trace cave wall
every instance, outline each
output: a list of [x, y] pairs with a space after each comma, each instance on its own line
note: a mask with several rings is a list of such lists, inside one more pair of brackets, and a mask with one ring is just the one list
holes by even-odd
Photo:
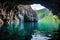
[[33, 9], [32, 9], [30, 5], [18, 5], [12, 9], [9, 11], [8, 11], [4, 8], [0, 8], [0, 21], [1, 23], [12, 22], [15, 20], [20, 21], [18, 22], [23, 22], [24, 20], [24, 22], [37, 21], [38, 19], [37, 20], [37, 15]]

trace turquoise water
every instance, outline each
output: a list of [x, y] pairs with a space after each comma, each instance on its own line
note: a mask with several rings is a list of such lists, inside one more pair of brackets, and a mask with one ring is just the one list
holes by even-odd
[[[51, 35], [51, 37], [55, 35], [56, 34], [58, 29], [57, 26], [55, 25], [57, 27], [53, 27], [54, 25], [52, 23], [48, 23], [44, 22], [46, 23], [42, 22], [24, 22], [26, 23], [22, 22], [16, 22], [12, 24], [10, 23], [11, 24], [7, 24], [7, 27], [8, 31], [7, 29], [8, 33], [7, 35], [8, 35], [10, 39], [11, 37], [17, 40], [22, 39], [24, 39], [27, 35], [27, 37], [33, 35], [34, 34], [34, 30], [38, 30], [41, 34], [39, 35], [43, 35], [46, 36]], [[4, 31], [5, 31], [5, 30], [4, 29]], [[4, 36], [3, 35], [3, 37], [4, 37]]]
[[34, 29], [37, 29], [37, 22], [25, 22], [27, 23], [21, 22], [17, 22], [19, 23], [9, 24], [8, 25], [9, 34], [11, 34], [11, 35], [16, 32], [18, 35], [28, 35], [32, 33], [33, 33]]
[[[57, 31], [58, 31], [58, 27], [55, 25], [51, 23], [46, 23], [42, 22], [38, 23], [40, 22], [24, 22], [26, 23], [22, 22], [17, 22], [19, 23], [9, 24], [8, 25], [9, 34], [12, 35], [14, 33], [15, 33], [22, 36], [27, 35], [33, 34], [35, 29], [38, 30], [43, 34], [48, 34], [46, 35], [50, 34], [54, 34], [56, 30]], [[55, 26], [57, 27], [52, 27]]]

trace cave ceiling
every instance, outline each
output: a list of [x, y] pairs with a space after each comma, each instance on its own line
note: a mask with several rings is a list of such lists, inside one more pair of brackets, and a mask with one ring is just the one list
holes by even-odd
[[0, 0], [0, 3], [1, 7], [5, 7], [7, 9], [11, 9], [15, 6], [21, 4], [28, 5], [35, 4], [33, 3], [38, 4], [42, 4], [40, 5], [44, 6], [53, 12], [53, 14], [58, 16], [60, 19], [60, 0]]

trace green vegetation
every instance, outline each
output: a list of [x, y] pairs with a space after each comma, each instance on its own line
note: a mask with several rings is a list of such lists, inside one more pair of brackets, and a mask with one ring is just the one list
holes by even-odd
[[43, 31], [47, 33], [51, 33], [50, 34], [58, 30], [60, 20], [59, 22], [59, 20], [57, 16], [52, 14], [52, 12], [45, 8], [45, 9], [40, 10], [36, 11], [36, 12], [38, 16], [38, 26], [39, 24], [38, 29], [41, 31]]

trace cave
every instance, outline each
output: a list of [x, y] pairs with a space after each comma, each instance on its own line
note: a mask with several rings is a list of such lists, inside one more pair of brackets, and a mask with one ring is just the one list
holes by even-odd
[[[30, 5], [36, 3], [36, 4], [40, 4], [45, 7], [52, 11], [53, 14], [58, 16], [59, 20], [60, 18], [60, 0], [0, 0], [0, 9], [1, 7], [3, 11], [4, 9], [4, 12], [8, 13], [7, 14], [12, 10], [14, 10], [15, 7], [20, 4], [26, 5]], [[58, 32], [60, 33], [60, 26], [59, 24], [59, 28]], [[6, 24], [6, 20], [4, 20], [4, 24], [5, 22]], [[7, 26], [5, 24], [3, 25]], [[58, 39], [58, 38], [57, 37], [57, 39]], [[5, 10], [6, 10], [6, 11], [5, 11]]]

